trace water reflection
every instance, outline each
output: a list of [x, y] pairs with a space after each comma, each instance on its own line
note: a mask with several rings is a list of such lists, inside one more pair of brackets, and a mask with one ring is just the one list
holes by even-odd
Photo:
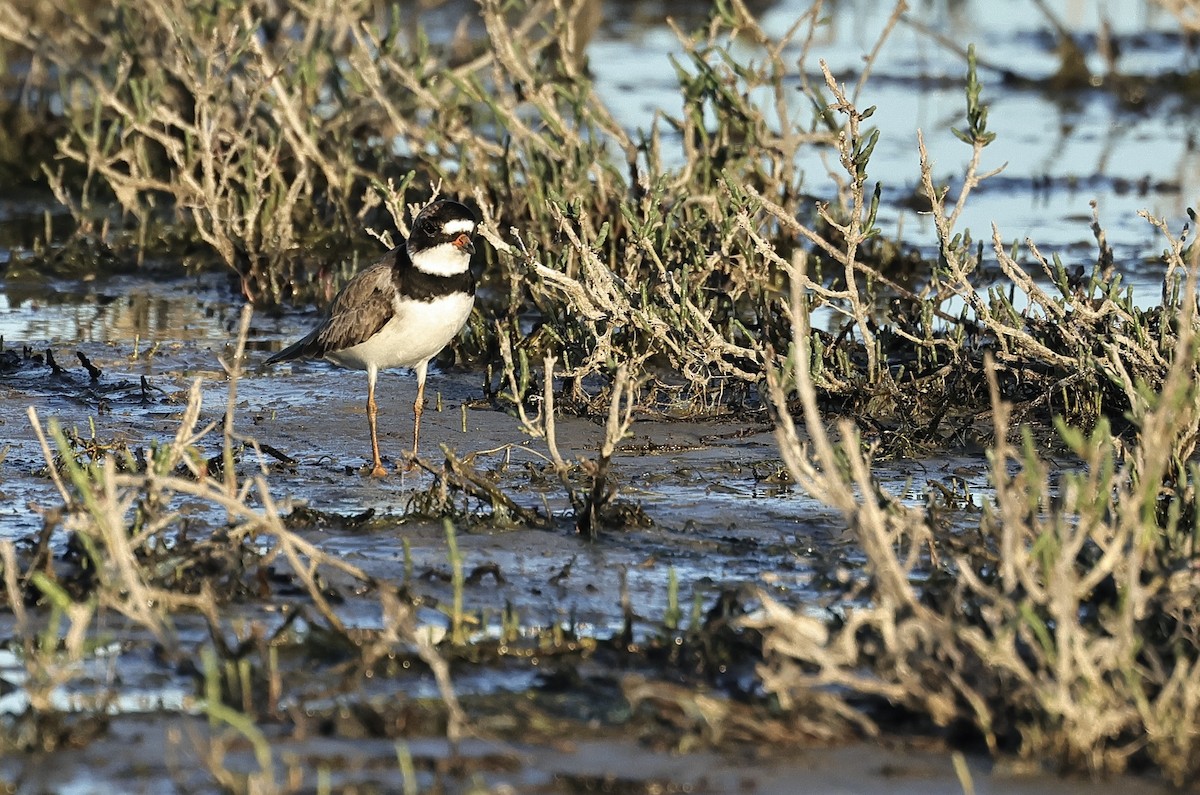
[[105, 284], [104, 292], [53, 289], [42, 286], [32, 288], [18, 283], [5, 284], [0, 294], [0, 335], [9, 342], [96, 343], [121, 342], [132, 344], [136, 339], [148, 344], [156, 342], [218, 339], [226, 336], [236, 310], [224, 302], [201, 299], [183, 284], [164, 287], [138, 283], [126, 284], [122, 281]]

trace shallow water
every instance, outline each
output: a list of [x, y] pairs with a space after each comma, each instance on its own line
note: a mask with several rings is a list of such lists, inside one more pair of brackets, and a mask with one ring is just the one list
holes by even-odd
[[[997, 72], [982, 65], [983, 99], [990, 107], [988, 126], [998, 137], [984, 152], [983, 170], [1004, 166], [1003, 174], [974, 191], [959, 227], [990, 243], [994, 223], [1006, 244], [1031, 238], [1047, 256], [1058, 252], [1068, 266], [1093, 264], [1097, 247], [1090, 231], [1093, 201], [1121, 267], [1138, 289], [1157, 296], [1161, 271], [1156, 263], [1165, 243], [1137, 213], [1143, 209], [1166, 219], [1176, 233], [1186, 220], [1186, 208], [1200, 200], [1200, 156], [1194, 131], [1200, 128], [1200, 105], [1176, 95], [1141, 104], [1126, 104], [1100, 89], [1070, 92], [1005, 84]], [[879, 223], [886, 237], [897, 237], [931, 255], [936, 251], [936, 233], [928, 217], [903, 206], [920, 185], [917, 131], [923, 132], [937, 180], [958, 189], [971, 152], [949, 129], [965, 127], [965, 60], [913, 26], [900, 22], [885, 42], [857, 104], [878, 107], [869, 123], [882, 131], [870, 163], [869, 178], [885, 188]], [[1051, 28], [1029, 0], [913, 0], [908, 17], [962, 45], [974, 42], [979, 60], [1039, 81], [1051, 77], [1057, 67]], [[679, 102], [667, 55], [683, 52], [671, 31], [640, 19], [638, 24], [609, 23], [588, 50], [600, 93], [630, 128], [648, 129], [657, 110], [677, 115]], [[1152, 77], [1195, 68], [1200, 56], [1180, 35], [1174, 19], [1147, 0], [1106, 3], [1052, 0], [1046, 4], [1084, 47], [1092, 74], [1107, 72], [1094, 41], [1102, 19], [1107, 19], [1120, 50], [1117, 72]], [[824, 4], [828, 24], [820, 27], [804, 69], [811, 84], [824, 86], [818, 63], [823, 59], [841, 83], [854, 85], [895, 4], [870, 0], [843, 0]], [[806, 175], [804, 190], [831, 199], [835, 188], [826, 173], [840, 169], [835, 158], [815, 148], [800, 160]], [[769, 3], [761, 21], [769, 35], [782, 36], [810, 4], [806, 2]], [[785, 51], [785, 59], [800, 57], [796, 46]], [[795, 107], [802, 110], [805, 101], [797, 91]]]

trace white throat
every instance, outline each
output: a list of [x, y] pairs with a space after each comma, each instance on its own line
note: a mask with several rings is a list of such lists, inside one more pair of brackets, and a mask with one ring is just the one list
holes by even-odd
[[444, 243], [421, 251], [411, 257], [413, 264], [416, 269], [428, 274], [445, 277], [459, 275], [467, 271], [470, 264], [470, 256], [451, 243]]

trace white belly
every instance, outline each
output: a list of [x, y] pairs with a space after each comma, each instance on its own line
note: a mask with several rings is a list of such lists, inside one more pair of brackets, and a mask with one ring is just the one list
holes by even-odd
[[372, 364], [381, 369], [400, 367], [414, 367], [432, 358], [450, 342], [466, 322], [472, 309], [474, 297], [460, 292], [426, 302], [412, 301], [396, 303], [394, 316], [378, 333], [362, 343], [340, 351], [327, 353], [325, 358], [343, 367], [365, 370]]

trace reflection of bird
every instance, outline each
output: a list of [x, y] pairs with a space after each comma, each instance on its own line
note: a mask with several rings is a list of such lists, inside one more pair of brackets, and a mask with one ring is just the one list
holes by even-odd
[[469, 267], [476, 221], [470, 210], [456, 201], [437, 200], [426, 207], [415, 217], [407, 243], [388, 252], [381, 260], [356, 275], [334, 298], [324, 318], [310, 334], [267, 359], [267, 364], [302, 358], [324, 358], [340, 366], [368, 372], [368, 411], [373, 457], [372, 476], [387, 475], [379, 454], [376, 420], [377, 410], [374, 396], [378, 370], [396, 367], [414, 367], [418, 385], [414, 411], [413, 458], [417, 453], [427, 363], [453, 339], [469, 317], [474, 302], [475, 286]]

